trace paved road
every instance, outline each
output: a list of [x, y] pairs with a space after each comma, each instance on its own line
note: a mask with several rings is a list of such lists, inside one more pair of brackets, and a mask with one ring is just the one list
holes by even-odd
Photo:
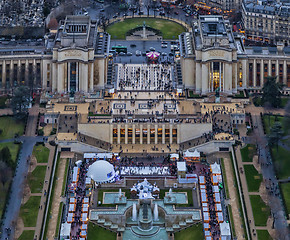
[[[150, 51], [150, 47], [156, 48], [154, 49], [161, 54], [165, 55], [166, 53], [166, 56], [164, 56], [160, 55], [160, 62], [166, 61], [173, 62], [174, 58], [173, 56], [168, 56], [171, 51], [171, 41], [166, 41], [167, 43], [167, 48], [162, 48], [161, 45], [161, 41], [145, 41], [137, 40], [139, 41], [117, 40], [112, 40], [111, 43], [111, 47], [120, 45], [123, 46], [127, 46], [127, 51], [132, 53], [132, 56], [120, 56], [114, 57], [114, 62], [117, 63], [126, 63], [139, 64], [146, 63], [146, 56], [136, 56], [136, 51], [138, 50], [145, 54], [146, 51]], [[131, 48], [132, 45], [133, 44], [137, 45], [132, 47]]]
[[[18, 216], [22, 198], [23, 190], [24, 178], [27, 173], [29, 164], [28, 165], [27, 160], [28, 156], [32, 154], [33, 147], [35, 143], [43, 140], [43, 137], [20, 137], [20, 140], [24, 142], [20, 151], [18, 163], [15, 171], [15, 175], [13, 180], [9, 201], [7, 206], [1, 231], [2, 233], [1, 240], [9, 239], [13, 239], [14, 231], [14, 227]], [[4, 228], [11, 228], [12, 230], [9, 238]]]
[[[133, 16], [133, 15], [132, 11], [127, 10], [120, 10], [119, 8], [119, 4], [104, 4], [94, 1], [90, 6], [86, 8], [87, 11], [89, 16], [94, 20], [98, 20], [99, 18], [103, 16], [110, 19], [115, 15], [119, 14], [119, 17], [125, 15], [123, 14], [127, 14], [127, 16]], [[191, 16], [187, 17], [186, 14], [181, 8], [176, 7], [173, 9], [171, 9], [169, 14], [166, 13], [166, 17], [169, 17], [177, 19], [187, 23], [188, 24], [197, 16]], [[144, 4], [140, 4], [140, 9], [143, 13], [143, 15], [147, 15], [147, 12], [146, 3]], [[160, 16], [160, 13], [152, 8], [150, 8], [149, 13], [149, 15], [156, 16]], [[134, 16], [138, 16], [138, 13], [135, 13]], [[100, 9], [104, 9], [103, 13]], [[175, 12], [177, 13], [179, 14], [175, 14]]]

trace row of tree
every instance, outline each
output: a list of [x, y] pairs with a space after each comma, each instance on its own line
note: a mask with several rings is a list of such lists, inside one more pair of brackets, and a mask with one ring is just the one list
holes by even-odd
[[14, 167], [15, 169], [15, 163], [12, 159], [11, 152], [10, 154], [10, 150], [8, 147], [4, 147], [0, 152], [0, 180], [3, 186], [4, 186], [6, 182], [12, 180], [13, 172]]

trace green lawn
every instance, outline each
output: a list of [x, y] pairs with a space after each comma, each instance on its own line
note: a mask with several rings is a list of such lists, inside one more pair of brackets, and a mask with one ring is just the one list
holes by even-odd
[[290, 98], [288, 97], [284, 97], [282, 98], [281, 99], [281, 108], [284, 108], [288, 102]]
[[[279, 179], [285, 179], [289, 177], [290, 177], [290, 167], [289, 169], [290, 157], [289, 159], [290, 152], [283, 148], [279, 146], [278, 147], [278, 152], [276, 146], [275, 146], [273, 147], [272, 148], [272, 154], [276, 172]], [[284, 125], [283, 122], [283, 116], [268, 115], [264, 115], [263, 117], [263, 121], [265, 126], [266, 134], [269, 134], [270, 130], [270, 127], [277, 121], [281, 123], [283, 131], [285, 136], [289, 127]], [[287, 140], [282, 140], [282, 143], [283, 142], [287, 144]]]
[[[239, 178], [239, 174], [236, 174], [235, 170], [234, 172], [233, 170], [234, 178], [234, 184], [236, 195], [237, 197], [238, 195], [238, 210], [239, 210], [242, 221], [242, 225], [244, 234], [246, 235], [246, 230], [245, 219], [246, 218], [243, 213], [242, 209], [241, 200], [245, 201], [244, 200], [243, 198], [244, 198], [243, 194], [240, 194], [239, 190], [238, 192], [238, 188], [237, 179]], [[234, 161], [233, 157], [231, 153], [229, 153], [229, 154], [231, 161], [231, 169], [234, 169]], [[236, 155], [235, 151], [234, 150], [233, 155]]]
[[146, 25], [153, 28], [161, 31], [163, 39], [178, 39], [178, 37], [181, 33], [186, 31], [186, 29], [181, 25], [175, 22], [169, 20], [152, 18], [131, 18], [111, 25], [105, 30], [111, 35], [112, 39], [125, 39], [126, 37], [126, 32], [139, 26], [142, 26], [144, 21], [145, 21]]
[[267, 220], [270, 214], [270, 210], [269, 208], [262, 199], [259, 195], [250, 195], [250, 199], [252, 207], [255, 223], [256, 226], [266, 226]]
[[1, 128], [3, 132], [0, 135], [0, 140], [14, 138], [15, 134], [18, 133], [19, 135], [23, 135], [24, 129], [24, 123], [20, 121], [14, 120], [16, 119], [10, 116], [3, 116], [5, 117], [0, 117], [0, 130]]
[[204, 236], [202, 224], [196, 224], [198, 225], [193, 225], [193, 226], [181, 231], [174, 234], [174, 239], [177, 240], [187, 240], [200, 239], [204, 239]]
[[272, 238], [267, 230], [257, 230], [257, 232], [258, 240], [272, 240]]
[[92, 222], [89, 222], [88, 227], [88, 232], [87, 239], [92, 240], [116, 240], [116, 233], [112, 232], [109, 231], [103, 228], [93, 224]]
[[266, 115], [263, 115], [263, 120], [265, 127], [266, 134], [269, 134], [270, 132], [270, 126], [271, 128], [276, 121], [277, 121], [281, 123], [283, 131], [285, 132], [283, 121], [283, 116], [268, 115], [264, 114]]
[[244, 98], [245, 96], [243, 91], [239, 91], [238, 93], [233, 96], [236, 98]]
[[188, 98], [200, 98], [202, 97], [198, 94], [196, 94], [191, 90], [189, 90], [188, 93]]
[[11, 180], [7, 182], [4, 185], [4, 187], [2, 183], [0, 183], [0, 219], [1, 219], [4, 209], [6, 201], [7, 195], [9, 191], [9, 187], [11, 183]]
[[248, 144], [243, 148], [241, 149], [242, 161], [245, 162], [251, 162], [253, 161], [253, 157], [256, 153], [256, 146], [253, 144]]
[[287, 214], [287, 215], [290, 214], [290, 183], [283, 183], [281, 184], [280, 185], [280, 186], [283, 198], [284, 201]]
[[30, 230], [24, 230], [18, 240], [32, 240], [34, 237], [34, 232], [36, 231]]
[[236, 234], [234, 224], [234, 220], [232, 210], [232, 208], [230, 204], [228, 206], [228, 210], [230, 218], [230, 224], [232, 229], [233, 235], [233, 237], [236, 237]]
[[289, 155], [290, 157], [290, 151], [287, 150], [279, 146], [278, 145], [278, 152], [276, 147], [274, 147], [272, 149], [272, 153], [276, 171], [278, 179], [285, 179], [289, 177], [290, 175], [290, 167], [289, 169], [290, 160]]
[[34, 227], [36, 226], [37, 218], [41, 196], [31, 196], [27, 202], [23, 205], [21, 206], [20, 213], [20, 217], [22, 218], [25, 227]]
[[57, 225], [56, 227], [55, 236], [58, 236], [59, 234], [60, 229], [60, 225], [62, 213], [64, 203], [62, 201], [59, 206], [58, 216]]
[[229, 198], [229, 192], [227, 180], [226, 175], [225, 167], [224, 163], [224, 159], [222, 157], [221, 161], [222, 173], [223, 175], [224, 187], [226, 195], [226, 198]]
[[[52, 176], [51, 174], [50, 181], [52, 181], [51, 190], [50, 200], [49, 203], [47, 211], [48, 213], [46, 218], [46, 222], [44, 234], [44, 239], [48, 239], [47, 232], [50, 220], [52, 216], [52, 212], [51, 209], [54, 199], [55, 190], [56, 182], [58, 178], [59, 165], [60, 161], [60, 152], [58, 152], [58, 155], [56, 163], [55, 170], [54, 178], [52, 180]], [[59, 204], [62, 205], [62, 204], [63, 203]], [[57, 227], [58, 229], [58, 224]]]
[[252, 165], [244, 165], [244, 169], [246, 177], [248, 187], [248, 191], [251, 192], [258, 192], [259, 190], [260, 185], [263, 179], [261, 174], [259, 174], [255, 167]]
[[43, 187], [43, 184], [47, 167], [45, 166], [37, 166], [34, 170], [28, 177], [28, 182], [30, 189], [32, 193], [40, 193]]
[[37, 145], [35, 145], [33, 149], [33, 153], [32, 153], [36, 158], [38, 163], [47, 163], [48, 161], [49, 153], [49, 149], [41, 144]]
[[67, 181], [67, 177], [69, 164], [69, 159], [66, 159], [66, 165], [65, 169], [64, 178], [62, 189], [62, 196], [65, 196], [65, 193]]
[[9, 142], [7, 143], [0, 143], [0, 150], [1, 150], [5, 147], [7, 146], [9, 148], [11, 155], [13, 161], [16, 162], [16, 158], [21, 145], [19, 144], [14, 144], [13, 142]]
[[[258, 106], [263, 106], [262, 101], [262, 97], [260, 96], [256, 96], [258, 97], [253, 98], [253, 102], [255, 106], [260, 107]], [[284, 108], [289, 100], [290, 98], [288, 97], [282, 97], [281, 100], [280, 108]]]

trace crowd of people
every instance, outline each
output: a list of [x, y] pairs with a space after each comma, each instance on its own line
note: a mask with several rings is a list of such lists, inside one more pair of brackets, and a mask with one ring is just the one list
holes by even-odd
[[[76, 186], [69, 194], [73, 196], [76, 201], [75, 204], [75, 208], [73, 212], [73, 217], [74, 215], [71, 225], [71, 239], [76, 240], [76, 239], [80, 239], [81, 232], [83, 231], [81, 228], [83, 224], [87, 224], [87, 219], [82, 219], [83, 210], [82, 212], [82, 210], [84, 202], [83, 200], [87, 197], [86, 194], [86, 187], [85, 183], [87, 170], [90, 164], [84, 161], [83, 161], [79, 169], [78, 179], [76, 183]], [[69, 201], [70, 197], [66, 200]], [[74, 179], [70, 179], [71, 182]], [[69, 206], [69, 204], [66, 205]]]
[[162, 91], [172, 89], [173, 85], [172, 76], [172, 66], [168, 65], [163, 65], [159, 64], [153, 65], [148, 65], [144, 64], [136, 66], [137, 65], [123, 64], [118, 64], [118, 78], [117, 80], [118, 88], [122, 90], [158, 90]]
[[207, 199], [209, 214], [210, 220], [209, 218], [210, 232], [213, 240], [214, 239], [220, 239], [220, 231], [219, 222], [217, 218], [217, 214], [215, 204], [216, 206], [213, 189], [212, 178], [210, 170], [208, 167], [206, 167], [201, 170], [203, 175], [205, 178], [205, 187], [206, 191]]
[[116, 166], [114, 167], [119, 170], [121, 176], [128, 175], [166, 175], [175, 176], [177, 172], [176, 163], [174, 162], [169, 161], [168, 158], [164, 157], [157, 157], [155, 158], [151, 156], [143, 157], [142, 158], [136, 157], [131, 157], [123, 156], [118, 163], [112, 163]]

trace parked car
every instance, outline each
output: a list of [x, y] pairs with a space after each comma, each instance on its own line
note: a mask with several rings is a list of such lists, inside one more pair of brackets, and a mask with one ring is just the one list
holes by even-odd
[[140, 50], [136, 50], [136, 56], [141, 56], [141, 54], [142, 54]]
[[133, 54], [131, 52], [127, 52], [127, 56], [132, 56]]

